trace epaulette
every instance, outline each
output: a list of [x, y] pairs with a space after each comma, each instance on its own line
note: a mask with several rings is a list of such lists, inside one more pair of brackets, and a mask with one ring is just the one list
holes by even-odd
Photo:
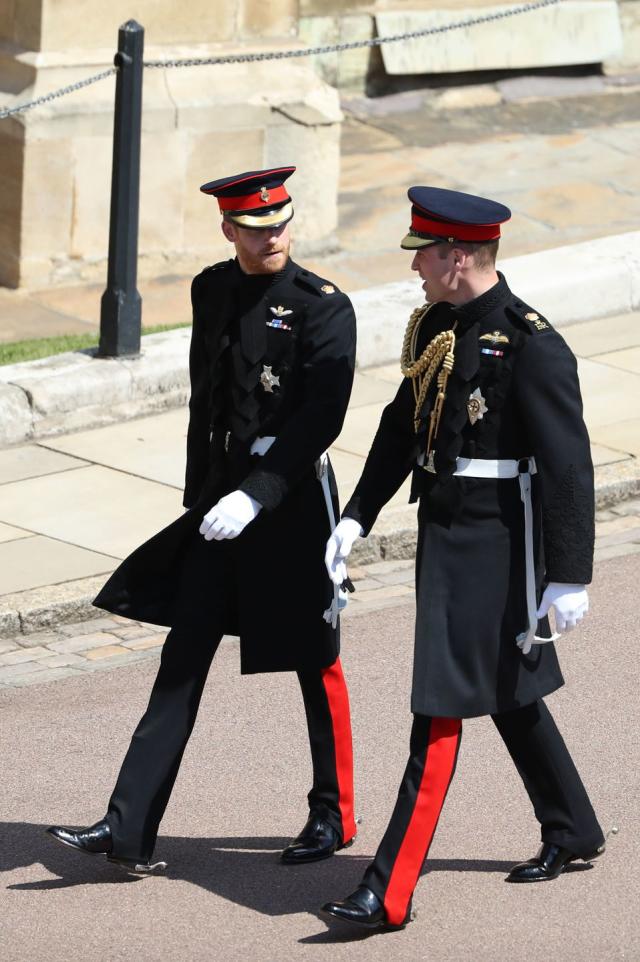
[[213, 281], [217, 274], [221, 278], [224, 272], [234, 263], [232, 259], [224, 261], [205, 267], [193, 278], [192, 285], [192, 290], [207, 289], [208, 286], [207, 281]]
[[538, 312], [519, 299], [515, 299], [506, 305], [506, 311], [518, 322], [518, 326], [525, 329], [528, 333], [537, 334], [553, 329], [549, 321]]
[[338, 288], [332, 283], [301, 267], [295, 275], [295, 281], [312, 290], [323, 298], [340, 292]]
[[233, 259], [229, 259], [206, 267], [202, 269], [201, 274], [205, 274], [211, 272], [228, 269], [233, 265], [234, 261]]

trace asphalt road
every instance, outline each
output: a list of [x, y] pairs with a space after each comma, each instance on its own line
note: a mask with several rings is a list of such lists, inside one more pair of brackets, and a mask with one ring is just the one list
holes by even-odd
[[466, 722], [458, 769], [414, 903], [419, 917], [404, 931], [361, 937], [338, 926], [328, 929], [315, 913], [321, 902], [353, 890], [385, 827], [404, 765], [411, 718], [408, 709], [413, 611], [411, 605], [354, 617], [344, 627], [343, 661], [351, 689], [356, 753], [357, 809], [365, 818], [355, 845], [324, 864], [292, 868], [279, 865], [276, 853], [304, 823], [310, 771], [301, 699], [293, 675], [240, 677], [236, 645], [226, 642], [218, 654], [155, 853], [169, 862], [167, 876], [132, 880], [101, 859], [84, 857], [55, 844], [42, 831], [51, 822], [87, 823], [101, 816], [131, 731], [144, 707], [156, 665], [149, 663], [1, 693], [0, 956], [4, 962], [95, 962], [177, 960], [280, 962], [307, 960], [470, 962], [640, 959], [639, 852], [637, 585], [638, 555], [599, 564], [592, 592], [592, 611], [583, 627], [560, 642], [567, 686], [548, 700], [586, 782], [604, 828], [620, 826], [605, 855], [592, 869], [580, 865], [554, 882], [538, 886], [509, 886], [502, 881], [512, 863], [535, 853], [539, 835], [526, 796], [489, 718]]

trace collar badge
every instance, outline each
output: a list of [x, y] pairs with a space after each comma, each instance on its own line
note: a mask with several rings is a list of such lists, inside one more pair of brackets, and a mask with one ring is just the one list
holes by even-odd
[[549, 326], [540, 316], [537, 312], [527, 312], [525, 315], [525, 319], [532, 322], [537, 330], [546, 330]]

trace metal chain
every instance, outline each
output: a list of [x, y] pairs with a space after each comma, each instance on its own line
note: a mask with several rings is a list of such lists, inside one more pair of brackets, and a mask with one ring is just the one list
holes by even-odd
[[536, 0], [536, 2], [529, 2], [507, 9], [482, 16], [471, 17], [459, 22], [407, 32], [400, 34], [357, 41], [346, 42], [329, 45], [283, 51], [246, 54], [236, 54], [218, 57], [194, 58], [179, 60], [167, 60], [145, 61], [144, 66], [148, 68], [170, 68], [242, 63], [297, 58], [370, 47], [444, 33], [506, 18], [559, 4], [563, 0]]
[[[471, 17], [459, 22], [407, 32], [395, 35], [293, 50], [231, 55], [216, 57], [145, 61], [144, 66], [151, 69], [161, 69], [211, 65], [251, 63], [313, 56], [362, 48], [372, 48], [387, 43], [394, 43], [443, 33], [503, 19], [559, 4], [563, 0], [537, 0], [481, 16]], [[0, 108], [0, 120], [55, 100], [98, 82], [118, 72], [118, 68], [114, 66], [83, 80], [67, 86], [23, 104], [10, 108]]]
[[59, 98], [95, 83], [117, 73], [118, 68], [114, 66], [99, 73], [83, 80], [59, 89], [55, 91], [37, 98], [30, 102], [25, 103], [12, 108], [0, 108], [0, 119], [28, 110]]

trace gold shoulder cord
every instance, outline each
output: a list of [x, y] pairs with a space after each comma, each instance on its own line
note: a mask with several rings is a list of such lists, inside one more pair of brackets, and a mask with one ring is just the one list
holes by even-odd
[[430, 419], [425, 461], [426, 469], [432, 462], [432, 447], [437, 435], [442, 411], [446, 395], [447, 382], [454, 365], [455, 323], [451, 330], [442, 332], [432, 339], [420, 356], [416, 359], [417, 339], [421, 323], [427, 315], [431, 305], [416, 308], [412, 313], [404, 337], [401, 358], [401, 371], [404, 376], [412, 379], [415, 402], [414, 429], [417, 434], [420, 423], [420, 414], [429, 388], [438, 370], [437, 383], [438, 392], [430, 415]]

